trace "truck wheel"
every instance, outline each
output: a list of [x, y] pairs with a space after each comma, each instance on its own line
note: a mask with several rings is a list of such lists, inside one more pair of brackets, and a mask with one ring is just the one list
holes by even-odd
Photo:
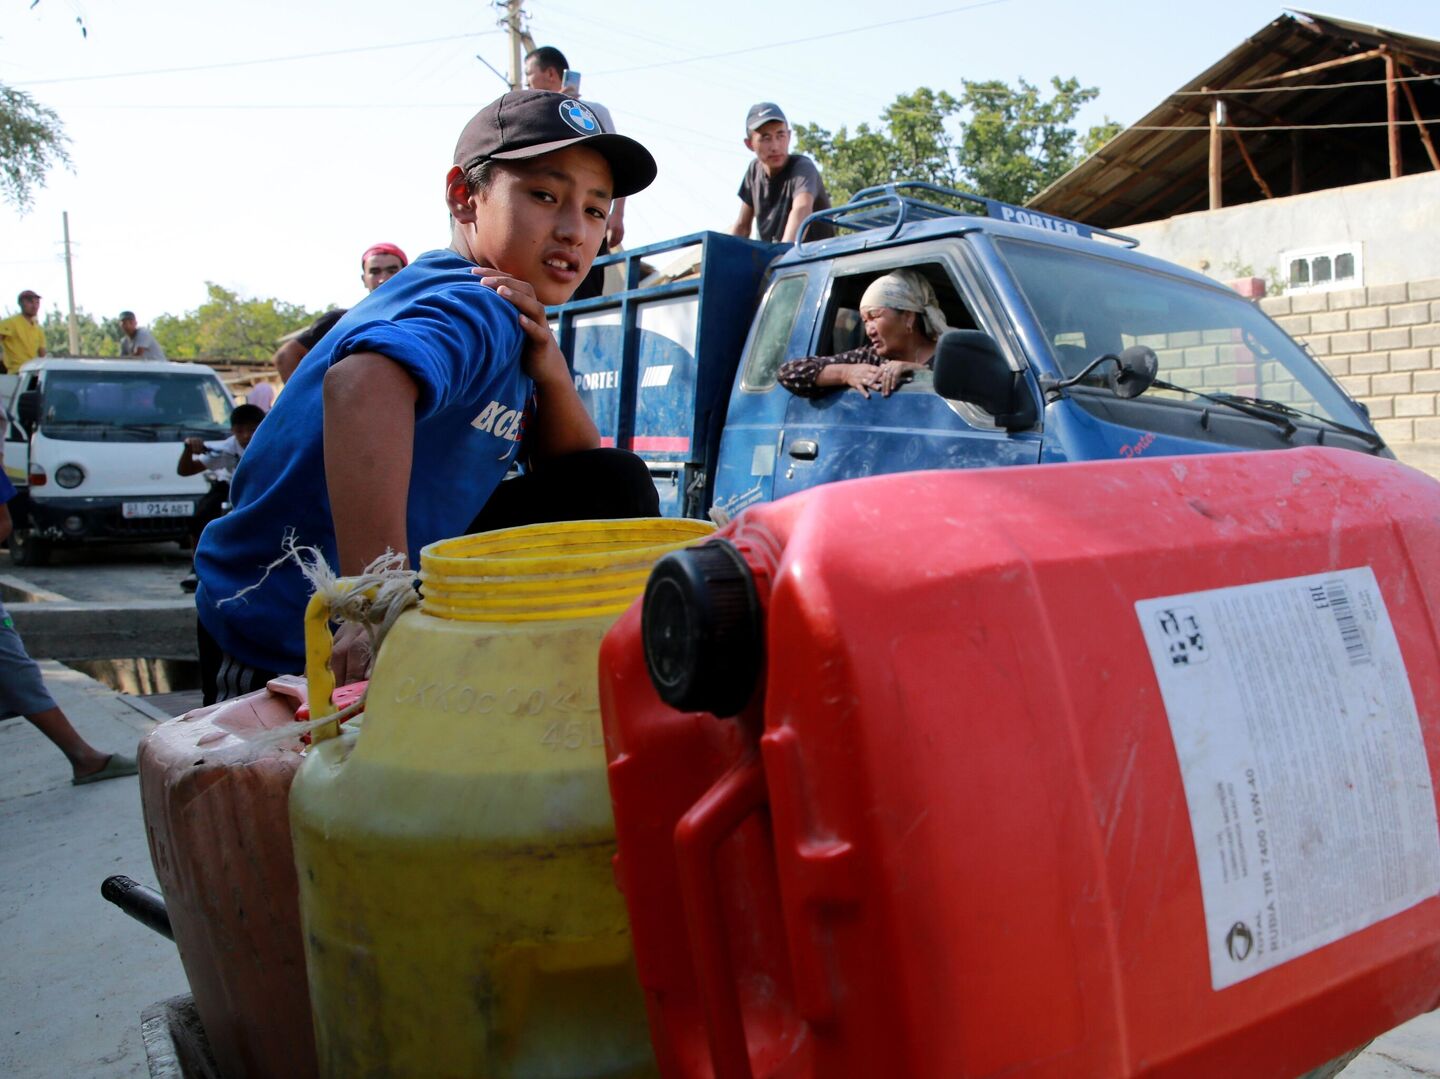
[[45, 566], [50, 562], [51, 544], [43, 539], [36, 538], [29, 528], [16, 528], [9, 537], [9, 547], [12, 563], [18, 567]]

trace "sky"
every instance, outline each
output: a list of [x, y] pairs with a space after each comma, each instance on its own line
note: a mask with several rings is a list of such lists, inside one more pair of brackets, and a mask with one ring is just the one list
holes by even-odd
[[[506, 72], [509, 44], [488, 0], [230, 0], [0, 0], [0, 81], [21, 88], [57, 112], [71, 141], [72, 171], [54, 170], [27, 215], [0, 203], [0, 312], [11, 313], [22, 287], [41, 292], [46, 310], [67, 304], [61, 214], [69, 211], [76, 306], [101, 318], [132, 308], [143, 322], [199, 307], [211, 281], [249, 297], [273, 297], [313, 309], [350, 305], [362, 295], [359, 254], [375, 241], [396, 242], [412, 256], [449, 243], [443, 184], [456, 138], [467, 119], [506, 88], [483, 61]], [[729, 0], [722, 4], [525, 0], [529, 29], [537, 43], [559, 46], [582, 76], [582, 95], [607, 105], [620, 131], [644, 142], [660, 164], [656, 184], [628, 201], [625, 244], [631, 248], [700, 230], [727, 230], [738, 208], [736, 190], [750, 154], [742, 144], [745, 112], [757, 100], [776, 100], [792, 120], [832, 128], [870, 122], [898, 95], [922, 86], [959, 92], [961, 79], [1047, 82], [1055, 74], [1101, 91], [1075, 122], [1080, 130], [1107, 118], [1132, 123], [1286, 9], [1242, 0], [1213, 0], [1185, 5], [1136, 0], [970, 0], [878, 4], [847, 0]], [[1323, 12], [1440, 40], [1440, 4], [1433, 0], [1324, 0]]]

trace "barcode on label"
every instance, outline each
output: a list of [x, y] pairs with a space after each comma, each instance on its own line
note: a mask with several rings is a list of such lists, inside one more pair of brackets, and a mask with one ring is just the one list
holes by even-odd
[[1339, 630], [1351, 667], [1371, 662], [1370, 651], [1362, 628], [1355, 616], [1346, 583], [1333, 578], [1325, 583], [1326, 598]]

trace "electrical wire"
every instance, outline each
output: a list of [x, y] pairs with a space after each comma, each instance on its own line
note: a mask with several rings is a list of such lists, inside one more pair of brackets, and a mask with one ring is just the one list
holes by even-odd
[[183, 73], [189, 73], [286, 62], [428, 45], [499, 34], [498, 30], [469, 32], [442, 37], [282, 56], [159, 69], [30, 80], [12, 84], [21, 87]]
[[[1313, 90], [1330, 90], [1359, 87], [1386, 85], [1387, 79], [1376, 79], [1325, 84], [1313, 84], [1259, 88], [1220, 88], [1208, 90], [1176, 91], [1168, 96], [1177, 97], [1195, 96], [1200, 97], [1224, 97], [1242, 95]], [[1440, 75], [1423, 75], [1396, 77], [1393, 82], [1440, 81]]]
[[700, 54], [668, 61], [595, 71], [594, 75], [608, 75], [651, 70], [706, 60], [717, 59], [826, 40], [882, 28], [888, 28], [1007, 3], [1009, 0], [981, 0], [979, 2], [912, 17], [887, 20], [867, 25], [736, 49], [707, 54]]
[[[1294, 125], [1238, 125], [1224, 124], [1216, 125], [1219, 130], [1249, 132], [1314, 131], [1320, 130], [1378, 128], [1389, 127], [1389, 121], [1376, 121]], [[1207, 133], [1211, 130], [1208, 124], [1195, 125], [1130, 125], [1122, 128], [1121, 134], [1128, 131], [1142, 131]], [[1397, 119], [1396, 125], [1422, 125], [1440, 122], [1435, 120]]]

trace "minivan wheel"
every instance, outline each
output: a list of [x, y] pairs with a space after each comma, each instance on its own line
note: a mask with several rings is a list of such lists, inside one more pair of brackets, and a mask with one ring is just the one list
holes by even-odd
[[12, 563], [17, 566], [28, 567], [46, 566], [50, 562], [51, 548], [49, 541], [35, 537], [33, 531], [27, 528], [16, 528], [9, 538], [9, 547]]

